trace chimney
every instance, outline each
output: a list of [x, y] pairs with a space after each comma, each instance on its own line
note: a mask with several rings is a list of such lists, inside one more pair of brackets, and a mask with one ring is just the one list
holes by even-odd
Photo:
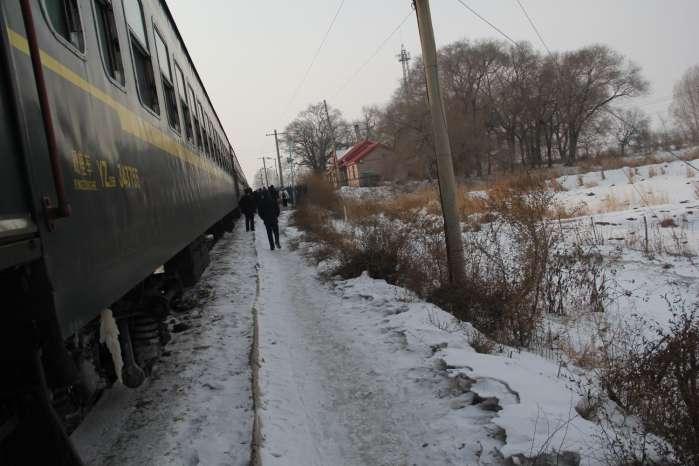
[[360, 133], [360, 125], [358, 124], [354, 124], [354, 127], [356, 139], [357, 144], [363, 140]]

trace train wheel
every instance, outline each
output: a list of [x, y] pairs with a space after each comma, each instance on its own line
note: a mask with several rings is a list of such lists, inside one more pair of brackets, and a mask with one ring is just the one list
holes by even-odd
[[51, 403], [39, 352], [37, 349], [30, 358], [16, 360], [13, 369], [6, 366], [3, 370], [10, 369], [13, 376], [9, 384], [3, 384], [2, 400], [0, 404], [6, 414], [6, 421], [3, 426], [5, 436], [0, 439], [0, 463], [10, 465], [33, 464], [47, 464], [63, 466], [78, 466], [83, 464], [66, 433], [62, 424]]
[[46, 345], [47, 334], [39, 330], [37, 314], [37, 303], [41, 302], [34, 284], [41, 279], [41, 273], [34, 273], [41, 267], [35, 264], [30, 267], [0, 271], [0, 294], [5, 300], [0, 318], [0, 404], [0, 465], [41, 464], [67, 466], [83, 465], [51, 403], [46, 371], [42, 359], [41, 345]]

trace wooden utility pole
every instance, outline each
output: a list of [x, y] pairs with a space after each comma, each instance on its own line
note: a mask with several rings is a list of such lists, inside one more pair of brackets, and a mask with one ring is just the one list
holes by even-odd
[[[324, 98], [323, 102], [327, 120], [329, 128], [331, 132], [333, 157], [334, 165], [334, 175], [336, 187], [339, 188], [340, 186], [339, 171], [338, 167], [337, 152], [335, 134], [334, 129], [332, 125], [330, 117], [326, 100]], [[322, 155], [325, 157], [325, 154]]]
[[275, 140], [276, 148], [277, 160], [279, 172], [279, 184], [280, 184], [279, 188], [283, 188], [284, 184], [282, 168], [278, 138], [278, 134], [286, 134], [284, 133], [278, 133], [276, 129], [272, 133], [266, 135], [269, 136], [274, 136]]
[[456, 201], [456, 185], [450, 144], [443, 102], [439, 82], [436, 46], [429, 4], [429, 0], [413, 0], [416, 11], [422, 49], [430, 110], [434, 134], [438, 173], [441, 204], [443, 213], [449, 271], [449, 277], [452, 284], [459, 284], [465, 282], [465, 263], [461, 230]]
[[268, 157], [261, 157], [258, 159], [262, 159], [265, 178], [266, 186], [269, 186], [268, 173], [267, 174], [266, 159]]

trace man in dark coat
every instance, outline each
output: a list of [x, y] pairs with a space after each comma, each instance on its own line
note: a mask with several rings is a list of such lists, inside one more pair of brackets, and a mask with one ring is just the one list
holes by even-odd
[[241, 199], [239, 203], [241, 211], [245, 215], [246, 225], [246, 231], [254, 231], [255, 229], [254, 219], [255, 213], [257, 209], [257, 199], [251, 188], [246, 188], [244, 196]]
[[265, 190], [258, 204], [258, 212], [265, 225], [271, 250], [275, 250], [275, 244], [277, 248], [281, 248], [279, 240], [279, 235], [278, 218], [280, 214], [280, 209], [276, 200], [268, 190]]
[[274, 185], [270, 185], [268, 189], [268, 191], [272, 197], [275, 201], [278, 201], [279, 197], [279, 191], [275, 187]]

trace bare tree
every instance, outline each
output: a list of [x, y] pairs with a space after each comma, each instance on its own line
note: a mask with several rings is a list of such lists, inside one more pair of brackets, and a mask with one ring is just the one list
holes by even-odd
[[699, 142], [699, 64], [687, 70], [679, 82], [675, 85], [673, 94], [673, 102], [671, 107], [671, 111], [676, 123], [685, 134], [687, 138], [693, 142]]
[[595, 45], [564, 54], [561, 61], [562, 109], [562, 116], [568, 140], [567, 162], [572, 165], [577, 158], [578, 142], [582, 131], [588, 122], [614, 101], [621, 98], [638, 96], [646, 92], [649, 84], [641, 77], [639, 66], [625, 60], [623, 56], [603, 45]]
[[332, 128], [328, 125], [328, 119], [325, 112], [324, 104], [321, 102], [310, 106], [302, 112], [285, 128], [285, 141], [300, 165], [306, 166], [317, 172], [324, 172], [327, 164], [327, 158], [333, 147], [333, 135], [338, 146], [346, 145], [351, 139], [351, 133], [349, 125], [344, 119], [340, 111], [329, 106], [328, 111]]
[[634, 143], [638, 143], [641, 137], [649, 131], [650, 125], [650, 118], [638, 109], [632, 109], [628, 110], [615, 110], [609, 111], [614, 118], [612, 124], [614, 137], [619, 146], [620, 154], [622, 157], [626, 155], [626, 149]]
[[[555, 159], [572, 164], [577, 160], [579, 150], [587, 156], [598, 154], [612, 141], [613, 131], [608, 111], [617, 100], [642, 95], [648, 87], [638, 67], [607, 47], [593, 46], [566, 53], [553, 53], [543, 56], [527, 43], [512, 45], [491, 40], [478, 42], [458, 41], [439, 50], [440, 72], [456, 172], [465, 176], [490, 174], [494, 165], [508, 170], [554, 164]], [[375, 130], [377, 138], [400, 154], [403, 165], [411, 165], [409, 172], [416, 177], [430, 177], [434, 164], [434, 151], [431, 136], [429, 115], [425, 108], [426, 91], [422, 73], [422, 61], [418, 58], [411, 64], [409, 85], [398, 89], [385, 107], [373, 113], [378, 118]]]

